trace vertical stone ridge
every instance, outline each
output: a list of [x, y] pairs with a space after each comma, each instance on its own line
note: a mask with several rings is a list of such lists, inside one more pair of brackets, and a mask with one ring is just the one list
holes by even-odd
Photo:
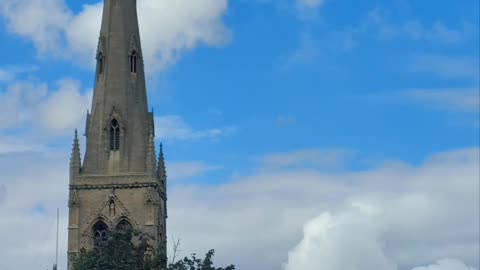
[[156, 158], [154, 140], [154, 136], [153, 131], [150, 131], [149, 134], [149, 138], [147, 148], [147, 155], [146, 160], [148, 174], [149, 172], [153, 178], [154, 177], [156, 176]]

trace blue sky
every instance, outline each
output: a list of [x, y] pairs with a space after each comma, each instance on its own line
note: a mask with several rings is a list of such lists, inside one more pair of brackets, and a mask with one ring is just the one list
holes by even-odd
[[[204, 0], [193, 3], [179, 1], [176, 6], [166, 1], [138, 0], [143, 46], [150, 59], [146, 64], [149, 103], [156, 115], [157, 143], [163, 140], [176, 203], [183, 205], [174, 192], [206, 183], [212, 190], [225, 188], [232, 182], [242, 185], [272, 170], [279, 179], [294, 173], [316, 172], [335, 175], [368, 174], [383, 166], [400, 163], [419, 169], [440, 153], [472, 150], [469, 160], [478, 156], [480, 119], [479, 74], [479, 2], [472, 0], [453, 1], [413, 0], [375, 1], [310, 0]], [[0, 50], [4, 52], [0, 65], [0, 156], [11, 170], [4, 173], [14, 179], [26, 162], [21, 156], [38, 156], [51, 161], [51, 175], [60, 176], [66, 172], [74, 128], [82, 132], [93, 85], [93, 54], [99, 27], [99, 1], [50, 0], [42, 2], [31, 0], [2, 0], [0, 7]], [[67, 180], [58, 178], [58, 198], [52, 201], [35, 200], [23, 207], [40, 214], [53, 214], [56, 204], [65, 200]], [[409, 263], [399, 262], [401, 270], [418, 265], [427, 265], [434, 262], [420, 259]], [[8, 182], [0, 183], [0, 200], [15, 190]], [[317, 214], [308, 214], [296, 225], [300, 227]], [[472, 257], [457, 254], [460, 259], [472, 264]], [[298, 235], [286, 242], [291, 246], [302, 238]], [[478, 184], [478, 175], [470, 174], [474, 187]], [[273, 266], [263, 261], [263, 269]], [[335, 209], [320, 209], [318, 214]], [[473, 239], [478, 239], [478, 231], [474, 231]], [[159, 8], [149, 12], [147, 6]], [[478, 199], [478, 192], [470, 195]], [[455, 161], [462, 169], [463, 163]]]

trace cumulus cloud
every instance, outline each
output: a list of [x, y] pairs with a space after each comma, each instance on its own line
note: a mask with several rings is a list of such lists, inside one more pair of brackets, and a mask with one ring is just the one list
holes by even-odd
[[[467, 149], [458, 151], [443, 153], [427, 158], [421, 166], [413, 166], [403, 163], [387, 164], [361, 172], [327, 173], [321, 170], [284, 170], [280, 172], [259, 172], [251, 175], [235, 177], [230, 183], [214, 187], [177, 186], [170, 190], [169, 235], [179, 236], [184, 240], [182, 250], [202, 252], [205, 246], [214, 247], [219, 251], [217, 258], [219, 263], [235, 263], [240, 269], [256, 269], [269, 270], [278, 269], [283, 261], [291, 269], [318, 269], [318, 265], [325, 265], [328, 270], [346, 269], [356, 265], [365, 267], [349, 269], [376, 269], [409, 270], [420, 265], [428, 265], [440, 258], [456, 258], [476, 267], [479, 249], [479, 223], [478, 215], [479, 181], [478, 177], [479, 163], [478, 149]], [[302, 237], [302, 228], [310, 238]], [[227, 224], [211, 220], [228, 220]], [[183, 223], [186, 218], [195, 225]], [[202, 235], [197, 235], [198, 230], [202, 230]]]
[[26, 39], [31, 40], [40, 54], [44, 54], [48, 52], [55, 53], [59, 53], [59, 45], [62, 38], [61, 36], [63, 28], [67, 25], [72, 16], [65, 4], [64, 0], [47, 0], [43, 1], [27, 0], [5, 0], [0, 2], [0, 13], [5, 19], [7, 23], [7, 29], [12, 32]]
[[[190, 50], [201, 44], [209, 46], [220, 46], [229, 40], [230, 34], [222, 20], [228, 6], [227, 0], [201, 0], [197, 1], [179, 0], [175, 1], [161, 0], [138, 0], [138, 6], [139, 20], [147, 72], [154, 73], [161, 70], [176, 61], [183, 52]], [[88, 61], [82, 64], [92, 65], [97, 44], [101, 21], [102, 3], [86, 4], [79, 13], [74, 13], [69, 9], [64, 0], [49, 0], [40, 2], [36, 0], [3, 0], [0, 4], [0, 13], [6, 20], [8, 28], [11, 32], [32, 41], [40, 55], [51, 53], [77, 61]], [[25, 22], [24, 18], [30, 18]]]
[[[345, 269], [366, 270], [374, 269], [391, 270], [398, 270], [397, 264], [387, 254], [388, 249], [387, 245], [396, 244], [385, 242], [382, 233], [389, 230], [378, 221], [382, 221], [381, 211], [375, 206], [363, 204], [353, 204], [350, 208], [337, 215], [326, 213], [308, 222], [304, 227], [304, 236], [300, 243], [288, 253], [288, 261], [283, 266], [283, 270], [315, 270], [319, 268], [327, 270], [341, 270]], [[464, 262], [452, 259], [443, 259], [434, 264], [424, 267], [415, 267], [411, 270], [477, 270], [476, 268], [467, 266]]]
[[42, 120], [43, 126], [52, 131], [62, 131], [70, 129], [71, 130], [75, 128], [85, 116], [87, 108], [90, 106], [92, 98], [92, 89], [83, 94], [82, 95], [79, 81], [69, 80], [63, 80], [58, 82], [58, 90], [53, 92], [45, 101], [41, 103], [39, 107], [40, 119]]
[[234, 126], [196, 130], [189, 126], [183, 119], [183, 118], [177, 115], [165, 115], [167, 116], [155, 117], [155, 124], [156, 128], [155, 133], [157, 138], [161, 140], [169, 140], [173, 141], [186, 140], [212, 139], [216, 139], [216, 138], [230, 135], [238, 129]]
[[288, 261], [284, 266], [284, 270], [316, 270], [320, 268], [327, 270], [340, 270], [344, 269], [367, 270], [375, 269], [390, 270], [395, 270], [396, 266], [391, 260], [387, 258], [384, 252], [384, 244], [378, 233], [381, 229], [376, 221], [377, 217], [372, 213], [361, 209], [353, 209], [348, 212], [336, 216], [326, 213], [307, 223], [304, 228], [304, 238], [294, 249], [289, 252]]
[[[2, 241], [0, 248], [0, 269], [33, 269], [37, 268], [50, 269], [55, 260], [56, 210], [58, 206], [61, 210], [60, 228], [65, 228], [60, 231], [60, 255], [59, 259], [60, 265], [66, 265], [66, 244], [67, 224], [66, 210], [68, 191], [68, 154], [62, 155], [47, 151], [43, 153], [39, 152], [0, 154], [0, 169], [2, 173], [2, 184], [0, 188], [0, 197], [2, 192], [8, 189], [8, 194], [0, 205], [0, 213], [6, 218], [0, 218], [0, 237]], [[34, 212], [34, 208], [41, 207], [47, 210], [43, 213]], [[67, 267], [60, 267], [61, 270]]]
[[28, 130], [35, 130], [35, 134], [60, 134], [77, 126], [86, 113], [86, 111], [91, 102], [91, 91], [82, 92], [77, 81], [69, 79], [65, 79], [57, 82], [57, 88], [50, 90], [47, 84], [30, 81], [15, 81], [6, 86], [6, 90], [0, 93], [0, 130], [5, 130], [18, 129], [22, 127]]
[[[454, 258], [478, 269], [479, 239], [479, 154], [479, 148], [473, 148], [431, 155], [420, 165], [383, 165], [359, 172], [344, 171], [332, 174], [316, 169], [287, 169], [280, 172], [258, 172], [236, 176], [229, 182], [213, 186], [197, 185], [180, 181], [169, 189], [169, 204], [168, 235], [182, 238], [183, 256], [193, 252], [200, 254], [211, 248], [217, 249], [216, 262], [220, 265], [235, 263], [238, 269], [267, 270], [279, 270], [284, 262], [290, 268], [297, 264], [309, 269], [312, 256], [318, 254], [317, 263], [323, 262], [332, 266], [347, 267], [349, 261], [382, 270], [397, 266], [396, 270], [410, 270], [420, 266], [427, 266], [442, 258]], [[54, 245], [55, 209], [58, 205], [65, 206], [68, 192], [68, 149], [62, 155], [50, 152], [0, 155], [0, 170], [2, 174], [2, 185], [8, 189], [9, 196], [0, 207], [0, 212], [10, 217], [0, 220], [0, 237], [6, 245], [0, 245], [0, 269], [49, 267], [54, 257]], [[66, 248], [66, 212], [62, 207], [61, 264], [65, 266]], [[45, 214], [31, 212], [39, 205], [48, 210]], [[42, 235], [30, 231], [31, 224], [36, 224], [37, 231], [48, 232]], [[10, 233], [19, 230], [26, 232], [21, 234]], [[332, 258], [344, 258], [335, 263]]]

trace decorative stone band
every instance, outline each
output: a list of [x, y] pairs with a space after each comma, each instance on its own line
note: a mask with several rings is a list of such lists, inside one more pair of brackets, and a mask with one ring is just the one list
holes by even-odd
[[117, 183], [109, 184], [88, 184], [74, 185], [70, 185], [69, 188], [71, 190], [93, 190], [98, 189], [96, 190], [105, 189], [131, 189], [150, 188], [148, 187], [153, 188], [157, 190], [161, 198], [166, 201], [167, 199], [166, 193], [163, 191], [159, 183], [154, 183], [150, 182], [148, 183], [144, 183], [122, 184]]

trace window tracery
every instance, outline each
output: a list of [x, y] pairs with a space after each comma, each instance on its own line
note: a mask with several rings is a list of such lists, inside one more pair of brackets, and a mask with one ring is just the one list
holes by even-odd
[[108, 227], [104, 222], [100, 221], [98, 221], [93, 227], [93, 234], [94, 242], [94, 246], [97, 247], [108, 240]]

